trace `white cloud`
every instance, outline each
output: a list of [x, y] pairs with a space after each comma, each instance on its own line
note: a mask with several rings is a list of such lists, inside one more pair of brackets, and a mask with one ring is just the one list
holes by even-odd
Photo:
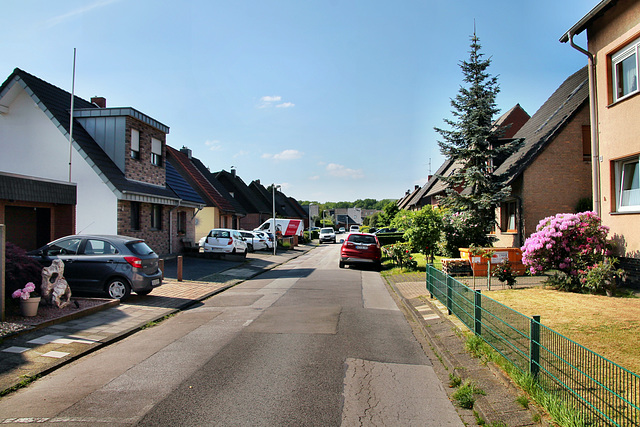
[[303, 155], [303, 153], [297, 150], [292, 149], [288, 149], [276, 154], [263, 153], [261, 157], [265, 159], [272, 159], [280, 161], [295, 160], [301, 158]]
[[266, 108], [270, 108], [275, 106], [277, 108], [290, 108], [295, 106], [295, 104], [291, 102], [282, 102], [282, 96], [264, 96], [260, 98], [260, 102], [256, 107], [261, 109]]
[[212, 151], [218, 151], [222, 150], [222, 146], [220, 141], [218, 140], [207, 140], [209, 141], [205, 141], [205, 145]]
[[309, 180], [313, 181], [316, 181], [320, 179], [320, 176], [318, 175], [313, 175], [315, 176], [311, 176], [310, 175]]
[[67, 20], [91, 11], [91, 10], [107, 6], [113, 3], [118, 2], [122, 0], [99, 0], [91, 4], [84, 6], [61, 15], [59, 15], [48, 20], [45, 25], [49, 28], [53, 27], [62, 23]]
[[232, 156], [234, 157], [232, 158], [236, 158], [245, 156], [249, 154], [250, 154], [250, 152], [245, 150], [241, 150]]
[[278, 102], [282, 100], [282, 97], [280, 96], [263, 96], [260, 100], [263, 102], [267, 103]]
[[364, 177], [364, 173], [363, 173], [362, 169], [352, 169], [348, 168], [343, 165], [333, 163], [329, 163], [326, 167], [327, 172], [332, 176], [343, 178], [360, 179]]

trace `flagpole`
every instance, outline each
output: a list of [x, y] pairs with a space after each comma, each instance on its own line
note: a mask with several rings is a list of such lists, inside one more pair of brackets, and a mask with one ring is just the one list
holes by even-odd
[[74, 100], [75, 82], [76, 55], [76, 48], [74, 48], [73, 61], [73, 69], [72, 86], [71, 101], [70, 118], [69, 141], [69, 183], [72, 179], [71, 171], [72, 161], [72, 153], [73, 149], [72, 145], [73, 125]]

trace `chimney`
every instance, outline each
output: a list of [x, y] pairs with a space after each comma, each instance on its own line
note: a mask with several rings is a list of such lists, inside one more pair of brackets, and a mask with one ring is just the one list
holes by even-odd
[[237, 177], [236, 176], [236, 169], [232, 167], [231, 170], [232, 179], [233, 178]]
[[190, 159], [192, 158], [192, 150], [187, 148], [188, 147], [183, 146], [180, 150], [180, 152], [184, 154]]
[[97, 97], [97, 96], [91, 98], [91, 103], [95, 105], [100, 108], [106, 108], [106, 98], [102, 97]]
[[413, 186], [416, 187], [413, 189], [417, 190], [421, 187], [418, 185]]

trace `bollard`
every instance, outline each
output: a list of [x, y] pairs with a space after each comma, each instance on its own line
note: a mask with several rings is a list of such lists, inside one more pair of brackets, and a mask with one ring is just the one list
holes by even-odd
[[161, 270], [162, 274], [162, 280], [164, 280], [164, 259], [159, 259], [158, 262], [158, 268]]
[[183, 275], [182, 277], [183, 269], [183, 256], [178, 256], [177, 259], [177, 279], [180, 283], [182, 281]]

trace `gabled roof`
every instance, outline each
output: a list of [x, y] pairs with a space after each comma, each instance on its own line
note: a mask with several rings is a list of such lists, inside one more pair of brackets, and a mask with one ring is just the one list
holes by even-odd
[[507, 182], [511, 183], [537, 156], [555, 137], [574, 116], [579, 109], [588, 103], [589, 90], [587, 66], [581, 69], [566, 79], [531, 118], [513, 137], [518, 139], [523, 138], [524, 142], [520, 149], [515, 152], [502, 163], [495, 173], [499, 175], [505, 174], [509, 176]]
[[263, 214], [272, 212], [270, 205], [265, 204], [261, 197], [256, 197], [256, 196], [239, 176], [233, 172], [228, 172], [222, 169], [221, 171], [214, 173], [215, 178], [225, 187], [228, 192], [234, 193], [234, 197], [243, 207], [248, 213], [258, 213]]
[[[276, 213], [282, 217], [287, 218], [305, 218], [305, 216], [300, 217], [297, 211], [290, 203], [287, 197], [282, 192], [275, 190], [275, 197]], [[253, 191], [256, 196], [261, 198], [263, 202], [272, 207], [273, 199], [273, 194], [262, 185], [259, 180], [255, 180], [250, 183], [249, 188]]]
[[400, 209], [404, 209], [408, 208], [409, 204], [409, 203], [414, 196], [420, 191], [421, 187], [417, 185], [416, 184], [413, 191], [407, 191], [403, 197], [397, 201], [398, 208]]
[[297, 213], [299, 218], [307, 218], [308, 214], [305, 209], [301, 206], [297, 200], [292, 197], [288, 196], [287, 199], [289, 203], [292, 207]]
[[210, 172], [208, 168], [198, 159], [194, 157], [191, 157], [191, 161], [198, 170], [209, 182], [224, 199], [233, 207], [233, 211], [235, 214], [245, 216], [247, 213], [246, 209], [235, 199], [235, 197], [231, 196], [228, 191], [217, 179], [214, 174]]
[[166, 178], [167, 186], [171, 188], [183, 201], [190, 202], [199, 205], [204, 205], [205, 203], [203, 199], [199, 195], [178, 172], [172, 164], [171, 161], [175, 162], [176, 160], [172, 158], [168, 158], [166, 163]]
[[198, 194], [203, 199], [207, 206], [219, 208], [222, 212], [233, 213], [234, 208], [211, 184], [194, 165], [187, 155], [167, 145], [167, 157], [172, 163], [172, 164], [180, 174]]
[[[151, 202], [168, 203], [172, 204], [177, 203], [177, 196], [171, 189], [159, 186], [128, 180], [123, 173], [82, 126], [78, 120], [74, 120], [73, 135], [73, 146], [86, 160], [96, 173], [119, 199], [136, 200], [140, 196]], [[36, 104], [49, 118], [65, 137], [69, 137], [71, 94], [18, 68], [16, 68], [0, 87], [0, 99], [9, 93], [16, 84], [23, 88]], [[94, 109], [99, 107], [77, 96], [74, 96], [74, 108], [83, 109]]]

